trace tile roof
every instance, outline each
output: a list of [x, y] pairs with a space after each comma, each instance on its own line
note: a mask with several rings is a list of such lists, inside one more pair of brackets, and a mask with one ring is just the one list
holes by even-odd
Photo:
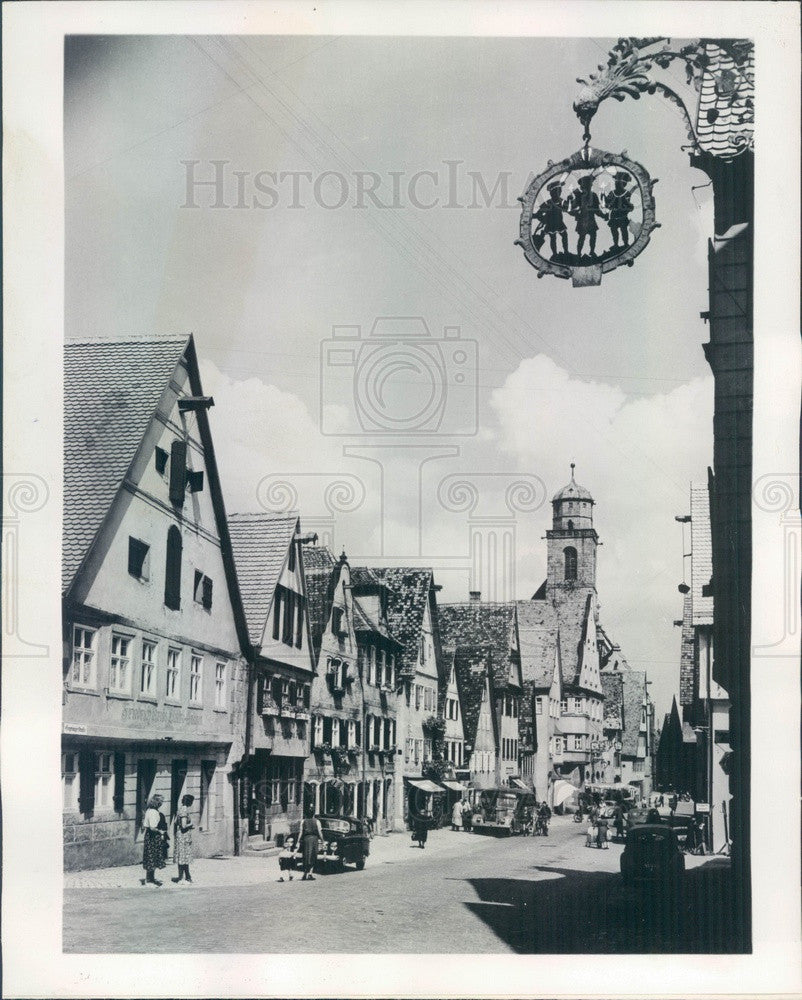
[[[454, 652], [454, 666], [463, 719], [463, 732], [465, 741], [475, 748], [478, 723], [481, 711], [482, 695], [488, 673], [488, 668], [492, 669], [492, 654], [490, 650], [474, 646], [470, 647], [457, 646]], [[488, 706], [492, 716], [493, 694], [492, 683]]]
[[713, 597], [702, 595], [702, 588], [710, 583], [713, 569], [709, 496], [707, 484], [692, 484], [690, 499], [691, 521], [691, 574], [692, 622], [694, 626], [713, 624]]
[[585, 627], [588, 614], [588, 598], [593, 592], [591, 588], [581, 587], [562, 592], [556, 605], [556, 611], [560, 632], [560, 645], [563, 680], [566, 685], [575, 685], [579, 683], [580, 666]]
[[604, 697], [604, 729], [623, 730], [623, 678], [621, 672], [605, 672], [601, 673], [602, 689]]
[[301, 546], [306, 588], [307, 605], [315, 664], [320, 653], [321, 639], [329, 617], [331, 601], [331, 578], [336, 561], [329, 549], [324, 546]]
[[646, 677], [645, 672], [629, 670], [621, 673], [623, 688], [623, 715], [622, 754], [633, 757], [637, 756], [644, 698], [646, 689], [645, 685]]
[[330, 570], [336, 561], [331, 551], [326, 546], [308, 545], [302, 546], [304, 567], [306, 572], [317, 569], [325, 569]]
[[62, 560], [62, 588], [67, 590], [90, 547], [127, 473], [164, 391], [190, 343], [189, 335], [179, 336], [69, 340], [64, 345], [64, 482]]
[[679, 698], [680, 705], [685, 706], [692, 705], [696, 693], [695, 660], [695, 637], [692, 622], [692, 614], [691, 610], [692, 598], [690, 593], [684, 595], [683, 602], [683, 621], [681, 635]]
[[260, 644], [272, 599], [288, 554], [289, 545], [297, 527], [299, 515], [295, 512], [277, 513], [254, 513], [230, 514], [228, 520], [229, 532], [250, 641], [255, 645]]
[[[387, 585], [388, 595], [387, 619], [389, 631], [402, 646], [398, 661], [400, 670], [408, 673], [414, 671], [417, 663], [421, 630], [426, 606], [433, 586], [433, 571], [429, 568], [388, 567], [374, 569], [375, 574]], [[436, 616], [432, 624], [435, 637], [435, 646], [439, 650], [438, 622]]]
[[531, 681], [535, 688], [547, 689], [551, 687], [559, 637], [557, 614], [552, 604], [544, 601], [526, 600], [516, 602], [517, 625], [522, 677], [525, 683]]
[[492, 675], [495, 688], [501, 690], [507, 687], [512, 640], [515, 627], [515, 604], [511, 602], [493, 602], [471, 601], [466, 603], [444, 604], [437, 606], [442, 641], [450, 645], [463, 646], [469, 649], [489, 649], [492, 654]]

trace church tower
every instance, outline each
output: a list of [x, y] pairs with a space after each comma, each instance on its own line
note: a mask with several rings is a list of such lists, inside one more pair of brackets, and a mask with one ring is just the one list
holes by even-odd
[[593, 526], [593, 511], [594, 501], [589, 491], [575, 482], [574, 473], [575, 465], [571, 462], [571, 481], [552, 498], [553, 514], [552, 528], [546, 532], [547, 544], [547, 595], [553, 599], [566, 592], [581, 588], [596, 589], [596, 550], [599, 543], [597, 534]]

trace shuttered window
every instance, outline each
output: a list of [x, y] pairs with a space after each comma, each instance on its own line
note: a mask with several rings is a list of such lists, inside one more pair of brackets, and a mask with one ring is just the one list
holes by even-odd
[[183, 507], [186, 488], [186, 466], [187, 446], [185, 441], [176, 440], [172, 443], [171, 452], [170, 473], [169, 494], [171, 503], [177, 506]]
[[168, 531], [167, 542], [164, 603], [169, 608], [176, 610], [180, 609], [182, 548], [183, 544], [180, 531], [177, 526], [172, 525]]

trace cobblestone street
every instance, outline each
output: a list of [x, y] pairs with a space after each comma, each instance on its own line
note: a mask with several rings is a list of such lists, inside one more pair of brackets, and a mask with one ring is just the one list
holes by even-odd
[[[686, 857], [686, 914], [636, 912], [624, 893], [618, 873], [621, 846], [613, 843], [606, 852], [585, 848], [584, 828], [563, 817], [554, 819], [549, 837], [499, 839], [442, 830], [431, 833], [426, 850], [419, 850], [404, 833], [374, 839], [366, 870], [318, 876], [314, 883], [280, 882], [277, 858], [253, 857], [194, 861], [192, 885], [172, 884], [173, 867], [165, 868], [162, 888], [140, 886], [141, 868], [131, 867], [65, 875], [64, 950], [70, 952], [251, 952], [514, 953], [727, 950], [720, 923], [725, 898], [718, 914], [710, 914], [710, 883], [726, 881], [727, 870], [713, 859]], [[701, 918], [719, 927], [713, 934], [699, 932]]]

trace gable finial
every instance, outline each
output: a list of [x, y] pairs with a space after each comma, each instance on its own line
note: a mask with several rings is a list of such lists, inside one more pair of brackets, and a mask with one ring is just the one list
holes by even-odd
[[570, 465], [571, 471], [571, 480], [574, 481], [574, 477], [575, 463], [571, 461]]

